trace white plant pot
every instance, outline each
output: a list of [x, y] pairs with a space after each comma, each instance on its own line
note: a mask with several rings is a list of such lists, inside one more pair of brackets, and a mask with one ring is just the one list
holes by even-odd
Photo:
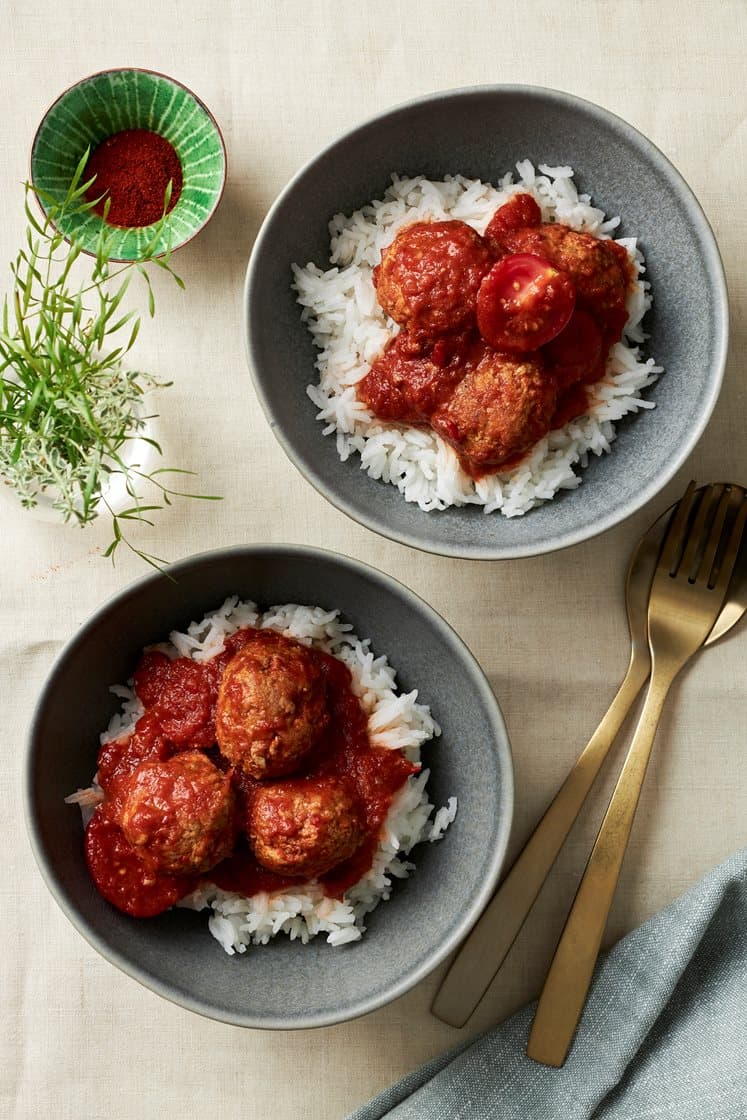
[[[127, 465], [136, 468], [146, 474], [155, 467], [158, 453], [144, 437], [158, 441], [158, 430], [157, 417], [148, 418], [139, 437], [127, 441], [122, 450], [122, 458]], [[123, 476], [115, 473], [110, 478], [101, 500], [96, 507], [97, 514], [120, 513], [133, 506], [133, 499], [127, 492]], [[63, 516], [54, 504], [57, 495], [56, 488], [50, 487], [38, 494], [36, 507], [23, 510], [34, 519], [49, 523], [64, 524]], [[0, 495], [17, 508], [21, 508], [16, 492], [0, 478]], [[145, 394], [139, 410], [144, 415], [149, 415], [151, 402], [150, 394]], [[72, 520], [67, 524], [75, 524]]]

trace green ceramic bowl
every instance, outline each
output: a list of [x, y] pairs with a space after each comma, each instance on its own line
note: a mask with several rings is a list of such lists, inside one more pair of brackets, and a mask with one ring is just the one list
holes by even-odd
[[[69, 88], [53, 104], [41, 122], [33, 142], [31, 157], [31, 180], [36, 189], [62, 201], [79, 162], [88, 146], [91, 150], [113, 134], [126, 129], [148, 129], [167, 139], [174, 147], [182, 165], [183, 181], [181, 193], [165, 224], [158, 247], [159, 254], [179, 248], [193, 238], [207, 223], [220, 201], [226, 177], [226, 150], [220, 131], [212, 115], [197, 97], [177, 81], [153, 71], [131, 68], [106, 71], [92, 75]], [[123, 228], [108, 226], [113, 235], [112, 259], [136, 260], [153, 236], [154, 227]], [[94, 249], [103, 219], [95, 213], [67, 216], [59, 225], [66, 237], [76, 237], [87, 253]], [[43, 211], [46, 203], [40, 198]]]

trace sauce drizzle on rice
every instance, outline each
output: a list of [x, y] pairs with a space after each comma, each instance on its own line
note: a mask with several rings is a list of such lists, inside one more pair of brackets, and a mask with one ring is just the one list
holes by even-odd
[[629, 259], [633, 278], [627, 298], [628, 319], [621, 340], [612, 346], [603, 378], [594, 388], [593, 399], [585, 414], [550, 432], [518, 466], [473, 480], [461, 467], [456, 454], [431, 431], [379, 421], [358, 398], [355, 387], [398, 329], [377, 304], [372, 275], [384, 250], [402, 227], [418, 221], [463, 221], [483, 235], [497, 209], [518, 193], [533, 196], [545, 223], [556, 221], [599, 238], [610, 238], [620, 219], [609, 219], [576, 190], [571, 167], [535, 167], [527, 160], [517, 163], [518, 178], [505, 174], [496, 186], [456, 175], [439, 182], [394, 176], [385, 196], [349, 216], [336, 215], [331, 222], [330, 268], [325, 271], [312, 264], [293, 268], [295, 289], [306, 322], [320, 351], [317, 360], [320, 382], [307, 388], [327, 435], [334, 432], [341, 460], [359, 453], [362, 467], [372, 477], [396, 485], [406, 500], [429, 512], [472, 503], [510, 517], [522, 514], [564, 489], [576, 488], [582, 479], [572, 468], [586, 465], [589, 455], [608, 452], [615, 437], [614, 423], [628, 413], [655, 406], [640, 395], [662, 372], [652, 359], [642, 359], [640, 348], [645, 338], [640, 322], [651, 303], [648, 283], [640, 278], [645, 264], [633, 237], [613, 242]]

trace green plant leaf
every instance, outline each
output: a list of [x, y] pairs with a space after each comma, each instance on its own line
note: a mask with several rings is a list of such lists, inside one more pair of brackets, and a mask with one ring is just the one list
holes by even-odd
[[[121, 449], [139, 439], [162, 455], [161, 446], [142, 429], [147, 420], [142, 405], [145, 392], [170, 386], [147, 372], [125, 369], [121, 360], [135, 345], [141, 321], [137, 311], [124, 307], [132, 275], [143, 276], [150, 315], [155, 313], [155, 296], [146, 265], [153, 265], [169, 273], [180, 288], [184, 285], [169, 266], [170, 240], [163, 258], [154, 255], [162, 250], [169, 193], [165, 195], [164, 214], [138, 261], [112, 263], [113, 230], [101, 222], [93, 257], [84, 257], [80, 240], [72, 233], [67, 242], [62, 232], [67, 216], [89, 214], [102, 200], [93, 198], [95, 178], [86, 177], [87, 151], [78, 163], [63, 201], [35, 189], [46, 215], [41, 220], [32, 209], [34, 187], [27, 182], [24, 207], [27, 222], [24, 244], [11, 265], [12, 291], [3, 301], [0, 332], [0, 475], [12, 485], [24, 507], [33, 508], [42, 492], [54, 493], [54, 505], [64, 520], [86, 527], [106, 510], [111, 517], [113, 539], [103, 555], [113, 559], [120, 544], [157, 569], [166, 562], [138, 548], [122, 529], [153, 524], [148, 517], [183, 495], [167, 486], [165, 475], [193, 473], [164, 466], [147, 472], [126, 458]], [[118, 514], [105, 502], [106, 485], [118, 474], [133, 504]], [[129, 326], [127, 346], [114, 344], [115, 335]], [[104, 197], [104, 216], [108, 215], [109, 199]]]

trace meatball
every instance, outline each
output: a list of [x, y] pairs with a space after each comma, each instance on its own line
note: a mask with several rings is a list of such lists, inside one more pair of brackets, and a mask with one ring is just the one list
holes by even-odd
[[514, 230], [541, 225], [542, 216], [540, 207], [532, 195], [522, 192], [514, 195], [495, 212], [484, 232], [484, 238], [496, 255], [501, 256], [505, 251], [504, 237], [507, 233]]
[[312, 651], [300, 643], [276, 631], [260, 629], [227, 664], [221, 681], [216, 710], [216, 736], [222, 755], [252, 778], [261, 779], [283, 776], [298, 769], [329, 723], [329, 714], [325, 682], [319, 662]]
[[432, 428], [456, 449], [466, 469], [476, 478], [522, 457], [549, 431], [555, 407], [557, 391], [554, 379], [546, 374], [538, 355], [517, 356], [490, 351], [475, 369], [462, 380], [449, 400], [434, 413], [431, 419]]
[[422, 424], [484, 355], [486, 346], [478, 336], [460, 334], [443, 336], [433, 345], [420, 346], [409, 331], [401, 331], [374, 361], [368, 375], [357, 384], [357, 395], [379, 419], [404, 423]]
[[382, 261], [375, 273], [378, 301], [391, 318], [417, 335], [432, 338], [474, 324], [476, 297], [482, 279], [494, 261], [487, 243], [470, 226], [460, 221], [439, 222], [417, 222], [400, 230], [393, 241], [382, 253]]
[[284, 875], [311, 878], [321, 875], [353, 855], [366, 836], [362, 806], [344, 779], [331, 776], [303, 779], [293, 779], [258, 787], [249, 808], [248, 827], [249, 840], [259, 863], [273, 872]]
[[150, 859], [159, 871], [171, 874], [200, 874], [208, 871], [231, 853], [236, 835], [235, 800], [229, 777], [222, 772], [200, 751], [188, 751], [176, 755], [167, 761], [151, 760], [143, 762], [133, 771], [123, 798], [120, 824], [125, 837], [134, 848]]
[[567, 326], [549, 343], [543, 347], [543, 360], [555, 379], [560, 392], [579, 382], [591, 384], [601, 379], [604, 374], [606, 351], [602, 334], [593, 317], [582, 309], [576, 309]]
[[626, 298], [632, 271], [623, 249], [588, 233], [576, 231], [560, 223], [505, 232], [503, 243], [509, 253], [529, 253], [543, 258], [570, 276], [576, 287], [578, 304], [592, 313], [606, 333], [619, 338], [627, 319]]

